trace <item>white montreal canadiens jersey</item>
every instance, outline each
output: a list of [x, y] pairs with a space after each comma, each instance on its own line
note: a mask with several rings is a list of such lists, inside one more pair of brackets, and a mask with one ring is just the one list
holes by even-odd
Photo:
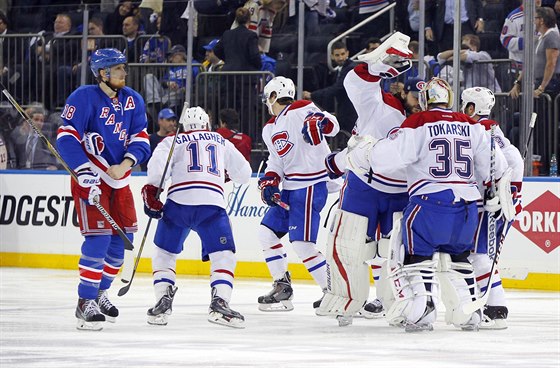
[[[347, 94], [352, 103], [358, 115], [355, 130], [357, 135], [369, 135], [378, 139], [387, 138], [396, 132], [406, 117], [404, 109], [401, 102], [391, 94], [383, 91], [381, 87], [382, 80], [379, 76], [370, 74], [367, 64], [359, 64], [345, 76], [344, 84]], [[377, 172], [361, 174], [354, 172], [361, 180], [377, 190], [388, 193], [401, 193], [407, 191], [406, 174], [403, 170], [394, 172], [391, 176], [383, 175]], [[391, 157], [385, 156], [387, 160], [391, 162]]]
[[[450, 188], [454, 193], [456, 200], [462, 199], [476, 202], [481, 196], [477, 184], [477, 177], [488, 181], [490, 174], [490, 140], [483, 125], [476, 122], [464, 114], [442, 109], [434, 109], [414, 114], [404, 121], [400, 130], [389, 139], [384, 139], [375, 145], [369, 155], [370, 164], [376, 172], [390, 172], [397, 167], [406, 167], [409, 196], [439, 192]], [[495, 162], [496, 178], [500, 178], [507, 166], [507, 162], [500, 150], [496, 150]], [[390, 155], [391, 160], [382, 159]]]
[[311, 113], [322, 112], [329, 120], [323, 134], [327, 136], [335, 136], [339, 130], [339, 124], [335, 117], [327, 112], [321, 111], [316, 105], [309, 101], [298, 100], [284, 108], [278, 116], [271, 119], [263, 128], [262, 137], [269, 151], [266, 172], [274, 172], [282, 178], [282, 189], [293, 190], [304, 188], [325, 181], [329, 181], [324, 162], [325, 157], [330, 153], [330, 148], [324, 139], [319, 145], [313, 146], [303, 140], [302, 130], [306, 116]]
[[[243, 184], [249, 182], [252, 172], [250, 166], [243, 156], [231, 143], [216, 132], [204, 131], [193, 131], [185, 133], [180, 133], [177, 138], [171, 162], [165, 180], [172, 179], [167, 193], [167, 198], [181, 205], [214, 205], [225, 209], [224, 191], [223, 187], [226, 177], [226, 171], [230, 179], [236, 183]], [[174, 136], [168, 136], [158, 144], [148, 164], [148, 184], [159, 186], [167, 160]]]

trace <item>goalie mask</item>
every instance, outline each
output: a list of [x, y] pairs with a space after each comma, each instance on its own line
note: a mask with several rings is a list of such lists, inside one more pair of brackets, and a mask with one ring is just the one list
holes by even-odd
[[209, 130], [209, 116], [202, 108], [197, 106], [185, 109], [183, 111], [180, 118], [180, 123], [183, 127], [185, 131], [202, 130]]
[[[264, 88], [263, 95], [263, 102], [267, 107], [270, 114], [273, 115], [272, 106], [278, 99], [287, 97], [293, 99], [295, 98], [295, 86], [292, 80], [288, 78], [279, 76], [274, 78], [268, 82]], [[272, 93], [276, 93], [274, 97], [271, 97]]]
[[495, 104], [495, 97], [493, 92], [487, 88], [483, 87], [472, 87], [464, 90], [461, 95], [462, 105], [461, 110], [464, 114], [469, 104], [474, 104], [474, 112], [470, 117], [477, 115], [482, 116], [486, 116], [490, 115], [491, 111]]
[[446, 108], [451, 109], [453, 105], [453, 94], [452, 89], [448, 82], [440, 78], [435, 77], [428, 81], [422, 89], [419, 94], [419, 103], [422, 110], [425, 111], [427, 110], [429, 105], [434, 104], [447, 104]]

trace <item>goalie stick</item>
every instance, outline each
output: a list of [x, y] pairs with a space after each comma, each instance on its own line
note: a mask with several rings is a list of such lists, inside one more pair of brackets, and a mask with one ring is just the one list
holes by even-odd
[[[38, 135], [48, 149], [61, 164], [66, 171], [71, 175], [72, 179], [78, 182], [77, 175], [67, 164], [56, 149], [36, 126], [31, 119], [19, 104], [13, 97], [2, 83], [0, 81], [0, 87], [2, 88], [2, 92], [11, 104]], [[133, 244], [120, 227], [100, 203], [97, 196], [94, 200], [94, 205], [104, 218], [117, 233], [122, 240], [123, 240], [125, 249], [132, 251], [134, 248]]]
[[[141, 256], [147, 237], [153, 218], [150, 217], [139, 248], [138, 253], [134, 261], [134, 255], [132, 250], [125, 255], [125, 260], [122, 273], [121, 274], [121, 281], [126, 284], [118, 292], [118, 296], [123, 296], [129, 291], [141, 258]], [[155, 199], [158, 201], [164, 186], [167, 172], [172, 158], [178, 135], [181, 129], [177, 126], [176, 132], [170, 148], [160, 183], [156, 192]], [[188, 103], [184, 102], [183, 113], [188, 107]], [[130, 267], [133, 265], [132, 270]]]

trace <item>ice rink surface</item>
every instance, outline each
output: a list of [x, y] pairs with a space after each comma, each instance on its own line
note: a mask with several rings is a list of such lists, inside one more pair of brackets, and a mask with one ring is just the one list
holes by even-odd
[[384, 319], [355, 319], [352, 326], [339, 328], [335, 320], [313, 315], [312, 303], [322, 295], [316, 284], [294, 281], [294, 311], [279, 313], [264, 313], [257, 310], [256, 297], [269, 291], [271, 282], [248, 280], [236, 280], [231, 306], [246, 317], [246, 329], [240, 330], [212, 324], [206, 320], [210, 294], [208, 278], [179, 277], [176, 285], [180, 288], [175, 298], [173, 313], [167, 326], [151, 326], [146, 323], [146, 310], [155, 303], [150, 275], [139, 274], [128, 294], [122, 297], [115, 296], [122, 284], [117, 279], [110, 291], [111, 299], [121, 313], [115, 324], [106, 323], [101, 332], [76, 331], [74, 312], [77, 299], [78, 271], [12, 268], [0, 268], [0, 367], [216, 367], [447, 367], [509, 367], [560, 367], [560, 293], [544, 292], [508, 291], [510, 317], [508, 330], [494, 331], [464, 332], [443, 323], [443, 305], [433, 332], [410, 333], [388, 326]]

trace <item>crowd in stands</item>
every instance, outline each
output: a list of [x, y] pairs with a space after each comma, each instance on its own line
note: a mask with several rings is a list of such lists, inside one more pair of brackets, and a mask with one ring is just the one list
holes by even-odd
[[[41, 114], [46, 123], [42, 126], [50, 139], [60, 121], [57, 115], [69, 93], [79, 85], [85, 69], [87, 84], [94, 80], [89, 68], [82, 68], [82, 49], [86, 49], [88, 57], [97, 48], [114, 47], [126, 52], [129, 64], [147, 64], [137, 75], [129, 71], [129, 79], [136, 79], [135, 87], [145, 98], [150, 121], [150, 133], [161, 131], [161, 113], [167, 108], [179, 115], [184, 100], [187, 75], [187, 40], [188, 14], [186, 1], [88, 1], [90, 13], [87, 45], [81, 41], [83, 6], [74, 1], [48, 1], [26, 0], [0, 10], [0, 79], [38, 120]], [[195, 21], [192, 77], [195, 84], [197, 74], [224, 71], [263, 71], [296, 79], [297, 41], [297, 8], [285, 0], [237, 0], [223, 1], [195, 0]], [[331, 73], [327, 65], [327, 44], [337, 35], [390, 4], [395, 3], [395, 28], [417, 40], [419, 29], [419, 0], [305, 0], [306, 37], [305, 42], [303, 97], [330, 111], [337, 112], [343, 130], [350, 132], [356, 115], [342, 85], [345, 74], [356, 65], [352, 55], [372, 51], [381, 44], [381, 38], [389, 32], [389, 12], [333, 45], [330, 56], [335, 70]], [[460, 87], [485, 86], [496, 92], [509, 92], [514, 98], [519, 95], [523, 49], [522, 27], [524, 19], [521, 1], [489, 0], [466, 0], [461, 2], [462, 42]], [[425, 36], [427, 43], [423, 62], [427, 67], [423, 75], [419, 75], [417, 64], [399, 80], [389, 80], [384, 85], [385, 91], [397, 94], [403, 93], [407, 80], [438, 75], [453, 83], [451, 75], [454, 0], [426, 0]], [[553, 97], [560, 92], [560, 65], [558, 61], [560, 12], [560, 0], [536, 0], [542, 25], [537, 31], [537, 52], [545, 56], [536, 66], [535, 96], [545, 92]], [[208, 85], [193, 92], [197, 101], [206, 101], [201, 95], [210, 93], [222, 96], [227, 106], [205, 106], [218, 126], [221, 107], [237, 109], [241, 120], [236, 129], [247, 130], [254, 144], [260, 140], [260, 128], [247, 128], [266, 119], [251, 102], [256, 114], [247, 115], [240, 99], [257, 100], [267, 76], [244, 78], [242, 83], [227, 83], [227, 90], [246, 89], [249, 94], [225, 95], [224, 88]], [[44, 150], [23, 123], [19, 122], [16, 129], [1, 131], [0, 143], [11, 144], [7, 168], [57, 168], [56, 161], [34, 159]], [[0, 105], [0, 117], [10, 116], [8, 107]], [[412, 41], [409, 46], [417, 58], [418, 42]], [[9, 38], [9, 34], [26, 34], [28, 38]], [[509, 63], [497, 64], [495, 59], [512, 59]], [[33, 90], [41, 79], [44, 91]]]

